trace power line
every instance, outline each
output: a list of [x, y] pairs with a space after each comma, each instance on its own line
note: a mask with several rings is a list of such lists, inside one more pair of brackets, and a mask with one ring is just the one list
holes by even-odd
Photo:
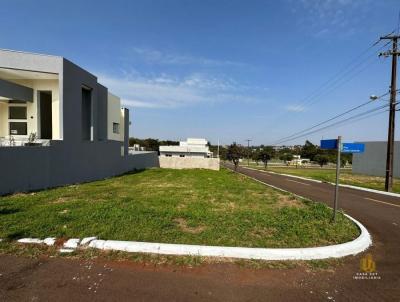
[[[318, 101], [311, 101], [317, 99], [325, 94], [333, 91], [338, 88], [358, 74], [363, 71], [370, 65], [365, 66], [361, 66], [366, 62], [370, 62], [368, 61], [375, 56], [375, 53], [363, 58], [366, 54], [378, 44], [381, 40], [380, 39], [373, 43], [356, 56], [351, 59], [347, 65], [342, 68], [331, 77], [312, 92], [312, 93], [300, 100], [296, 107], [300, 108], [310, 102], [314, 104]], [[278, 121], [280, 119], [284, 117], [291, 112], [287, 111], [277, 117], [274, 121]], [[387, 46], [390, 43], [386, 43], [386, 44], [377, 49], [380, 50]], [[362, 67], [360, 70], [356, 71], [357, 68]], [[352, 74], [355, 70], [356, 72]], [[349, 77], [345, 79], [349, 75]], [[333, 85], [337, 85], [333, 87]], [[325, 91], [328, 90], [328, 92]]]
[[[343, 75], [334, 79], [334, 81], [332, 77], [332, 83], [327, 86], [326, 89], [321, 91], [317, 94], [312, 97], [306, 102], [305, 102], [300, 106], [309, 106], [314, 104], [318, 102], [320, 97], [329, 93], [333, 91], [341, 86], [362, 72], [368, 67], [369, 67], [376, 55], [375, 52], [367, 57], [362, 61], [353, 66], [349, 66], [346, 70]], [[377, 49], [378, 51], [384, 48], [390, 44], [389, 42]], [[365, 65], [363, 64], [368, 63]]]
[[367, 102], [363, 103], [344, 112], [326, 120], [315, 125], [297, 132], [296, 132], [289, 136], [287, 136], [281, 139], [277, 140], [275, 144], [279, 144], [280, 142], [281, 141], [292, 137], [302, 133], [309, 130], [313, 129], [319, 126], [327, 123], [331, 121], [347, 114], [360, 108], [369, 104], [373, 102], [374, 101], [370, 100]]
[[375, 96], [373, 100], [370, 100], [366, 102], [356, 106], [344, 112], [332, 117], [327, 120], [317, 123], [317, 124], [302, 130], [294, 133], [291, 135], [282, 138], [275, 141], [274, 145], [278, 144], [282, 141], [290, 138], [297, 135], [309, 130], [311, 130], [317, 127], [327, 123], [338, 118], [343, 116], [358, 109], [378, 100], [391, 93], [390, 92], [390, 91], [388, 92], [376, 97]]
[[286, 142], [290, 141], [310, 135], [332, 127], [337, 126], [347, 121], [349, 121], [356, 118], [361, 117], [370, 113], [372, 113], [387, 107], [390, 105], [386, 104], [379, 107], [371, 109], [367, 111], [351, 116], [343, 120], [338, 121], [329, 125], [325, 126], [321, 128], [300, 134], [294, 137], [289, 138], [285, 140], [282, 140], [279, 142], [280, 144]]

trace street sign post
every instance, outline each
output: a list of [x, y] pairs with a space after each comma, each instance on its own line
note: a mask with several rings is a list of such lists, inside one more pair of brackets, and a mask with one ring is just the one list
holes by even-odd
[[340, 168], [341, 162], [340, 158], [341, 156], [341, 141], [342, 137], [340, 136], [338, 136], [337, 143], [337, 155], [336, 174], [336, 182], [334, 198], [334, 206], [333, 221], [337, 220], [336, 219], [337, 206], [338, 202], [339, 190]]
[[365, 150], [365, 145], [360, 143], [341, 143], [342, 137], [338, 135], [338, 139], [321, 140], [320, 147], [322, 148], [320, 149], [337, 150], [336, 178], [335, 192], [334, 197], [334, 202], [333, 221], [337, 220], [336, 219], [336, 215], [338, 202], [339, 192], [340, 171], [341, 159], [340, 161], [341, 152], [346, 153], [363, 153]]

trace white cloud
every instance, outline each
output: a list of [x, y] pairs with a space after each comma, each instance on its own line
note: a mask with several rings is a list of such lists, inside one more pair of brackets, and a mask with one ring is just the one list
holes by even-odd
[[240, 62], [236, 62], [227, 60], [216, 60], [188, 55], [177, 54], [164, 52], [150, 48], [146, 48], [134, 47], [132, 50], [132, 54], [139, 57], [143, 60], [148, 63], [154, 64], [171, 65], [193, 65], [216, 66], [214, 67], [223, 66], [231, 66], [242, 67], [246, 65], [246, 64]]
[[303, 112], [305, 111], [305, 107], [298, 105], [287, 105], [285, 108], [285, 110], [293, 112]]
[[256, 88], [251, 92], [249, 92], [250, 87], [242, 86], [230, 79], [223, 79], [212, 77], [208, 77], [202, 74], [194, 74], [180, 79], [165, 75], [154, 77], [147, 77], [136, 74], [117, 77], [99, 73], [99, 81], [109, 88], [110, 91], [120, 96], [124, 105], [128, 106], [148, 108], [170, 108], [194, 105], [201, 103], [230, 102], [262, 102], [266, 99], [259, 96], [266, 91]]
[[370, 0], [303, 0], [299, 1], [289, 0], [290, 5], [300, 7], [300, 9], [291, 9], [292, 13], [301, 15], [300, 24], [306, 26], [310, 26], [312, 31], [314, 32], [313, 36], [318, 38], [319, 37], [325, 36], [329, 33], [341, 31], [340, 32], [355, 34], [355, 28], [359, 27], [358, 25], [365, 16], [365, 11], [370, 8]]

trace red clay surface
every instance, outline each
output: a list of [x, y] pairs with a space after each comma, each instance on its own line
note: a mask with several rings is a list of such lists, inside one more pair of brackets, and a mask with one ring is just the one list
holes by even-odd
[[[251, 269], [232, 264], [217, 264], [191, 268], [168, 266], [153, 266], [123, 262], [88, 261], [52, 258], [29, 259], [24, 257], [0, 256], [0, 301], [400, 301], [400, 232], [400, 207], [380, 203], [369, 199], [400, 205], [400, 198], [391, 197], [350, 189], [340, 188], [340, 206], [349, 214], [363, 223], [373, 235], [374, 245], [368, 250], [376, 263], [376, 271], [380, 279], [357, 280], [353, 278], [360, 272], [360, 260], [366, 253], [344, 259], [343, 264], [331, 270], [314, 271], [303, 267], [297, 267], [293, 269]], [[331, 204], [333, 193], [333, 185], [321, 184], [240, 168], [241, 172], [271, 184], [315, 200]]]

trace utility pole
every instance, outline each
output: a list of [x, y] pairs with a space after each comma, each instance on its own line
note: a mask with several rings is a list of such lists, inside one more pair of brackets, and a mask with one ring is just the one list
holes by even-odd
[[384, 53], [379, 54], [386, 57], [388, 56], [392, 56], [391, 82], [390, 91], [390, 99], [389, 122], [388, 131], [387, 154], [386, 162], [385, 185], [385, 189], [388, 193], [392, 191], [393, 183], [393, 165], [394, 149], [395, 127], [396, 98], [397, 91], [396, 87], [397, 79], [397, 57], [399, 54], [397, 46], [400, 36], [396, 35], [389, 35], [379, 38], [382, 39], [389, 40], [388, 39], [392, 41], [392, 50]]
[[250, 139], [246, 139], [246, 140], [248, 144], [248, 165], [249, 167], [250, 159], [250, 144], [249, 146], [250, 141], [253, 141]]

